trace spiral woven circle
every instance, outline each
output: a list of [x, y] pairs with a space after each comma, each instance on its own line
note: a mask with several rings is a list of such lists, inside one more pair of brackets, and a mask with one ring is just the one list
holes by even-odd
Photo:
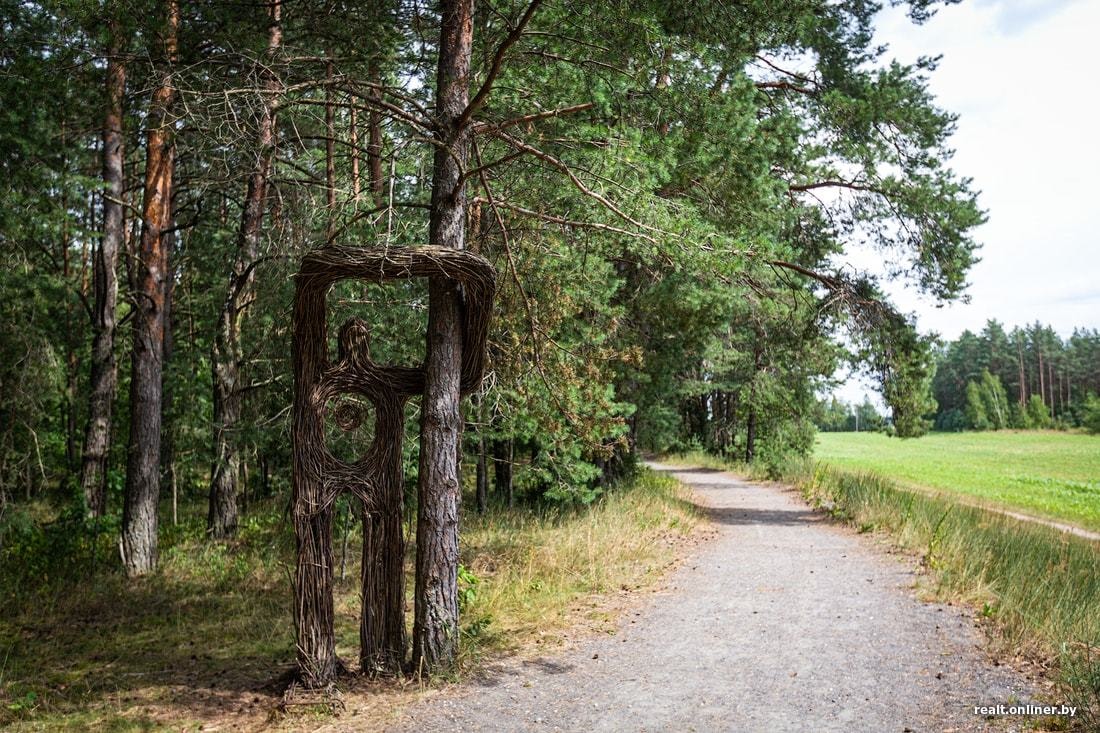
[[362, 425], [364, 418], [363, 411], [360, 406], [350, 402], [341, 402], [333, 411], [333, 418], [335, 423], [342, 431], [347, 432], [353, 431]]

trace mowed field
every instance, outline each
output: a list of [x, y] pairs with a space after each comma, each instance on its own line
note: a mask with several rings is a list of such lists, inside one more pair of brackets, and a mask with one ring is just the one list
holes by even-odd
[[905, 486], [921, 487], [970, 496], [1009, 509], [1071, 523], [1092, 530], [1100, 530], [1100, 437], [1051, 431], [999, 431], [995, 432], [933, 433], [918, 439], [902, 440], [875, 433], [818, 433], [814, 457], [823, 463], [844, 469], [871, 471]]

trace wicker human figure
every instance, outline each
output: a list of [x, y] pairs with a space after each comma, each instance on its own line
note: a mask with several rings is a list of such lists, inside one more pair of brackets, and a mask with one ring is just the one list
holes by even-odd
[[[418, 277], [446, 278], [460, 283], [464, 297], [464, 328], [461, 382], [464, 393], [476, 388], [481, 379], [488, 322], [494, 288], [494, 270], [483, 258], [467, 252], [433, 247], [385, 250], [326, 247], [305, 257], [298, 275], [294, 311], [294, 349], [295, 393], [293, 418], [294, 520], [298, 551], [295, 585], [299, 676], [305, 687], [323, 687], [333, 680], [339, 668], [334, 645], [332, 581], [333, 571], [333, 505], [337, 497], [347, 492], [360, 499], [364, 528], [360, 668], [369, 673], [398, 673], [405, 659], [402, 443], [405, 402], [424, 391], [424, 368], [378, 365], [370, 358], [369, 327], [360, 319], [350, 319], [340, 328], [337, 359], [331, 364], [327, 350], [326, 295], [333, 283], [347, 278], [375, 282]], [[324, 420], [332, 420], [342, 430], [354, 429], [363, 418], [352, 405], [335, 403], [344, 394], [369, 399], [375, 411], [375, 436], [362, 458], [350, 464], [335, 457], [324, 441]]]
[[[404, 408], [407, 400], [423, 392], [423, 369], [378, 365], [370, 359], [369, 326], [356, 317], [344, 323], [339, 334], [339, 363], [332, 369], [332, 379], [339, 384], [345, 372], [356, 375], [357, 379], [347, 380], [346, 387], [353, 387], [372, 403], [375, 413], [374, 437], [361, 463], [365, 479], [376, 500], [372, 502], [361, 501], [363, 530], [362, 567], [362, 607], [360, 633], [360, 669], [374, 673], [396, 673], [401, 671], [406, 644], [405, 640], [403, 564], [405, 551], [402, 527], [404, 482], [402, 456], [404, 429]], [[333, 415], [342, 430], [357, 428], [362, 416], [354, 409], [343, 421], [339, 412]], [[343, 490], [356, 492], [353, 483]]]

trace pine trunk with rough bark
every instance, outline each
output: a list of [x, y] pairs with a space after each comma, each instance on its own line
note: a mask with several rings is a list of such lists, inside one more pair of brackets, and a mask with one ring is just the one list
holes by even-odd
[[116, 19], [109, 22], [109, 42], [106, 73], [106, 110], [102, 132], [103, 152], [103, 232], [101, 240], [93, 255], [93, 298], [89, 409], [85, 431], [81, 465], [80, 483], [88, 513], [92, 516], [104, 516], [107, 504], [107, 476], [114, 400], [117, 388], [117, 366], [114, 350], [118, 288], [117, 263], [125, 235], [123, 199], [124, 193], [123, 103], [126, 79], [126, 67], [121, 55], [121, 33]]
[[[413, 660], [413, 669], [428, 674], [453, 668], [457, 655], [459, 636], [458, 599], [459, 457], [462, 423], [460, 411], [460, 371], [462, 359], [462, 324], [458, 290], [455, 284], [435, 277], [430, 282], [425, 385], [421, 414], [421, 446], [419, 470]], [[444, 0], [441, 5], [441, 30], [437, 81], [436, 110], [441, 144], [435, 149], [429, 236], [430, 244], [464, 250], [466, 231], [466, 199], [461, 177], [468, 157], [469, 127], [461, 118], [467, 106], [472, 39], [473, 0]]]
[[255, 268], [259, 258], [268, 182], [275, 150], [275, 106], [279, 89], [277, 80], [270, 68], [282, 42], [281, 2], [271, 4], [264, 89], [265, 98], [258, 126], [256, 160], [248, 178], [231, 275], [219, 315], [211, 357], [211, 370], [213, 390], [213, 463], [211, 469], [207, 532], [213, 538], [227, 538], [235, 535], [238, 523], [237, 493], [240, 462], [236, 431], [241, 416], [243, 389], [242, 383], [243, 353], [241, 341], [243, 317], [248, 306], [255, 297]]
[[171, 114], [176, 95], [171, 68], [175, 61], [179, 12], [177, 0], [167, 0], [164, 7], [165, 17], [162, 33], [163, 74], [153, 94], [148, 117], [146, 165], [140, 242], [135, 265], [136, 288], [133, 321], [134, 336], [130, 400], [131, 411], [126, 486], [120, 547], [124, 568], [130, 577], [147, 574], [155, 569], [157, 557], [157, 534], [160, 479], [159, 463], [160, 451], [163, 346], [165, 322], [165, 302], [169, 273], [168, 252], [164, 235], [170, 224], [174, 171], [174, 147]]
[[[385, 181], [383, 171], [383, 163], [382, 156], [383, 148], [382, 129], [381, 125], [382, 115], [373, 105], [368, 115], [368, 143], [367, 150], [369, 186], [375, 205], [381, 206], [385, 200], [384, 191]], [[377, 60], [369, 65], [369, 81], [373, 85], [370, 92], [372, 99], [376, 102], [380, 102], [382, 98], [381, 86], [382, 78]]]

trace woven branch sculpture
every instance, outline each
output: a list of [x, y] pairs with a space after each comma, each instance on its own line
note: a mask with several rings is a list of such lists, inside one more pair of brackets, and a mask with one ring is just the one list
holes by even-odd
[[[297, 278], [294, 308], [293, 508], [298, 554], [295, 582], [299, 677], [305, 687], [320, 687], [329, 684], [339, 670], [333, 630], [333, 506], [337, 497], [348, 492], [359, 500], [363, 520], [361, 670], [372, 673], [399, 673], [406, 651], [404, 612], [404, 541], [402, 532], [403, 492], [402, 447], [406, 401], [425, 392], [425, 368], [379, 365], [370, 358], [369, 326], [357, 317], [346, 321], [339, 331], [336, 362], [329, 360], [326, 297], [333, 283], [351, 278], [376, 283], [421, 277], [445, 279], [459, 284], [463, 305], [462, 393], [477, 389], [484, 369], [486, 339], [495, 285], [495, 271], [485, 259], [465, 251], [436, 247], [377, 249], [330, 246], [312, 252], [303, 259]], [[359, 415], [345, 408], [328, 410], [336, 396], [354, 394], [371, 401], [376, 413], [374, 440], [360, 459], [350, 464], [335, 457], [326, 445], [324, 427], [327, 418], [346, 431], [358, 425]]]

